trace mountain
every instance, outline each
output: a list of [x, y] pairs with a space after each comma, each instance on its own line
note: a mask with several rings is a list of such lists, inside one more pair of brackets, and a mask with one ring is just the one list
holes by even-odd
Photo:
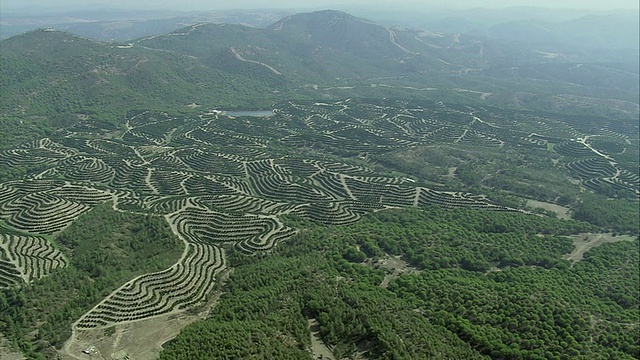
[[600, 15], [592, 14], [561, 22], [555, 22], [536, 19], [504, 22], [484, 28], [477, 28], [475, 32], [487, 38], [517, 43], [537, 51], [543, 52], [555, 57], [559, 56], [577, 62], [607, 62], [630, 63], [638, 67], [640, 46], [640, 19], [637, 14], [624, 12]]
[[[118, 125], [124, 113], [132, 109], [152, 108], [185, 112], [191, 103], [220, 108], [265, 108], [279, 100], [360, 97], [404, 97], [491, 104], [510, 107], [537, 108], [539, 103], [563, 103], [558, 111], [581, 112], [584, 104], [596, 98], [598, 114], [628, 117], [636, 115], [638, 91], [637, 72], [622, 64], [601, 64], [585, 66], [566, 57], [553, 55], [521, 42], [454, 34], [444, 34], [397, 27], [387, 27], [337, 11], [329, 10], [288, 16], [263, 29], [235, 24], [197, 24], [166, 34], [145, 37], [118, 44], [101, 42], [53, 30], [37, 30], [2, 41], [0, 83], [4, 91], [0, 101], [4, 127], [26, 122], [44, 126], [65, 124], [86, 116]], [[615, 101], [630, 102], [620, 108]], [[521, 94], [518, 101], [512, 98], [515, 93]], [[573, 100], [567, 102], [565, 94], [570, 94]], [[536, 99], [533, 103], [523, 99]]]
[[4, 39], [40, 28], [50, 28], [101, 41], [123, 41], [131, 39], [171, 32], [193, 24], [206, 23], [234, 23], [257, 27], [266, 27], [292, 12], [281, 10], [258, 10], [199, 12], [151, 11], [130, 11], [110, 9], [99, 9], [95, 10], [78, 10], [66, 12], [47, 12], [43, 13], [3, 11], [3, 18], [0, 24], [0, 39]]
[[390, 29], [374, 23], [337, 11], [326, 10], [314, 13], [301, 14], [286, 17], [267, 28], [272, 31], [276, 36], [281, 35], [282, 39], [307, 45], [309, 51], [313, 52], [320, 48], [328, 48], [339, 53], [359, 56], [367, 59], [382, 58], [400, 58], [410, 53], [410, 51], [397, 42], [397, 35]]

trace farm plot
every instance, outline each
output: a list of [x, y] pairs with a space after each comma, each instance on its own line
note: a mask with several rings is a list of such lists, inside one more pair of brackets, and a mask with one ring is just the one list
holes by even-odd
[[41, 278], [49, 274], [53, 269], [65, 267], [69, 262], [62, 252], [53, 246], [45, 239], [41, 237], [34, 237], [11, 235], [0, 235], [0, 248], [5, 251], [5, 259], [14, 265], [16, 270], [20, 273], [20, 277], [26, 282]]
[[67, 226], [80, 215], [91, 208], [83, 204], [74, 202], [49, 194], [40, 192], [13, 199], [10, 203], [6, 203], [3, 209], [2, 217], [4, 217], [7, 223], [17, 229], [36, 234], [53, 234], [58, 232]]
[[[14, 286], [46, 275], [69, 262], [45, 235], [55, 235], [87, 211], [105, 201], [111, 201], [114, 210], [163, 217], [186, 246], [182, 258], [170, 268], [129, 280], [83, 315], [74, 325], [76, 330], [98, 329], [182, 311], [206, 300], [216, 283], [218, 275], [226, 266], [224, 249], [234, 248], [248, 254], [269, 250], [293, 236], [297, 230], [283, 224], [282, 217], [289, 214], [327, 225], [351, 225], [368, 213], [394, 207], [440, 206], [447, 208], [463, 207], [499, 211], [518, 211], [511, 208], [495, 205], [478, 194], [441, 191], [428, 188], [429, 182], [410, 179], [405, 170], [395, 174], [370, 160], [394, 150], [443, 144], [471, 149], [487, 148], [514, 151], [525, 148], [548, 153], [559, 159], [583, 181], [584, 186], [598, 191], [605, 186], [637, 189], [639, 176], [617, 162], [598, 157], [589, 146], [568, 137], [585, 139], [592, 128], [563, 123], [557, 118], [536, 117], [534, 127], [529, 113], [502, 113], [486, 108], [473, 108], [435, 103], [413, 104], [405, 101], [387, 100], [368, 102], [346, 100], [331, 102], [291, 102], [279, 104], [271, 118], [232, 118], [219, 114], [205, 113], [192, 119], [175, 118], [167, 114], [147, 111], [131, 113], [124, 131], [86, 139], [93, 130], [80, 128], [0, 153], [0, 167], [19, 166], [36, 169], [19, 180], [0, 184], [0, 218], [6, 226], [0, 227], [0, 286]], [[603, 146], [617, 157], [624, 152], [615, 142], [631, 139], [613, 136], [615, 125], [610, 125], [605, 142], [594, 142], [591, 146]], [[546, 149], [554, 143], [553, 152]]]
[[225, 268], [223, 250], [218, 247], [201, 243], [188, 243], [180, 261], [172, 267], [160, 272], [143, 275], [128, 282], [115, 291], [90, 311], [81, 317], [73, 326], [78, 330], [106, 327], [119, 323], [144, 319], [186, 309], [205, 300], [215, 284], [215, 275]]
[[92, 182], [93, 183], [108, 183], [115, 175], [115, 171], [103, 161], [98, 158], [91, 158], [83, 156], [76, 156], [64, 160], [59, 163], [57, 169], [61, 175], [71, 180]]

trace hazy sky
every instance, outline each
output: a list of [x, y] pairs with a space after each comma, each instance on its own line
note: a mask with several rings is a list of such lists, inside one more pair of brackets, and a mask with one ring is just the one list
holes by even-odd
[[441, 8], [466, 8], [485, 7], [489, 8], [521, 6], [532, 6], [562, 8], [575, 8], [601, 10], [618, 9], [639, 9], [639, 0], [425, 0], [421, 1], [411, 0], [348, 0], [344, 1], [336, 0], [308, 0], [304, 1], [284, 0], [261, 1], [255, 0], [235, 0], [231, 1], [213, 0], [71, 0], [0, 0], [0, 7], [5, 10], [24, 9], [34, 10], [38, 9], [57, 10], [63, 11], [91, 7], [143, 9], [158, 10], [162, 9], [183, 10], [201, 10], [263, 8], [326, 8], [339, 9], [354, 5], [359, 6], [369, 6], [373, 8], [378, 8], [382, 7], [391, 9], [401, 7], [413, 7], [427, 10], [434, 7]]

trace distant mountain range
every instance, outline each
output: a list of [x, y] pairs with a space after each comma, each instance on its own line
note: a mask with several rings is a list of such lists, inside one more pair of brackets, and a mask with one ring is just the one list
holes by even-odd
[[63, 123], [79, 113], [112, 122], [128, 110], [142, 108], [167, 109], [186, 109], [186, 105], [194, 103], [214, 107], [239, 108], [264, 108], [279, 100], [306, 98], [311, 99], [357, 97], [407, 97], [578, 113], [585, 111], [625, 117], [638, 116], [638, 70], [633, 61], [584, 63], [565, 55], [539, 50], [536, 46], [512, 39], [495, 39], [510, 34], [504, 28], [494, 27], [492, 37], [446, 34], [395, 27], [387, 27], [337, 11], [328, 10], [287, 16], [265, 28], [233, 24], [195, 24], [163, 35], [155, 35], [118, 43], [105, 43], [53, 30], [36, 30], [1, 41], [0, 81], [3, 91], [0, 106], [4, 118], [25, 119], [59, 116]]

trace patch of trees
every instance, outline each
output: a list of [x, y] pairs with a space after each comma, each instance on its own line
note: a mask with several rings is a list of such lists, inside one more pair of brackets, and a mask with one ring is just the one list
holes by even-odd
[[611, 200], [598, 195], [590, 194], [585, 194], [580, 203], [575, 210], [573, 216], [575, 219], [589, 222], [605, 229], [609, 229], [619, 233], [629, 233], [636, 234], [640, 231], [639, 226], [639, 217], [640, 205], [637, 200], [619, 199]]
[[[305, 229], [292, 239], [275, 248], [271, 254], [245, 255], [239, 252], [230, 254], [230, 263], [236, 267], [209, 319], [188, 326], [178, 337], [165, 346], [161, 360], [198, 358], [269, 357], [288, 359], [311, 359], [308, 319], [318, 319], [321, 337], [338, 359], [361, 353], [371, 359], [449, 358], [511, 358], [515, 359], [610, 358], [624, 359], [637, 357], [638, 279], [638, 241], [607, 244], [586, 252], [585, 260], [572, 266], [561, 257], [573, 247], [563, 235], [594, 230], [592, 225], [531, 215], [456, 209], [425, 208], [421, 210], [385, 211], [376, 213], [351, 226], [325, 227], [293, 218], [287, 220]], [[398, 254], [424, 269], [418, 274], [403, 275], [391, 280], [388, 290], [380, 286], [386, 271], [374, 268], [372, 258], [387, 258], [385, 253]], [[440, 253], [447, 261], [437, 262], [436, 255]], [[487, 263], [494, 270], [485, 272]]]

